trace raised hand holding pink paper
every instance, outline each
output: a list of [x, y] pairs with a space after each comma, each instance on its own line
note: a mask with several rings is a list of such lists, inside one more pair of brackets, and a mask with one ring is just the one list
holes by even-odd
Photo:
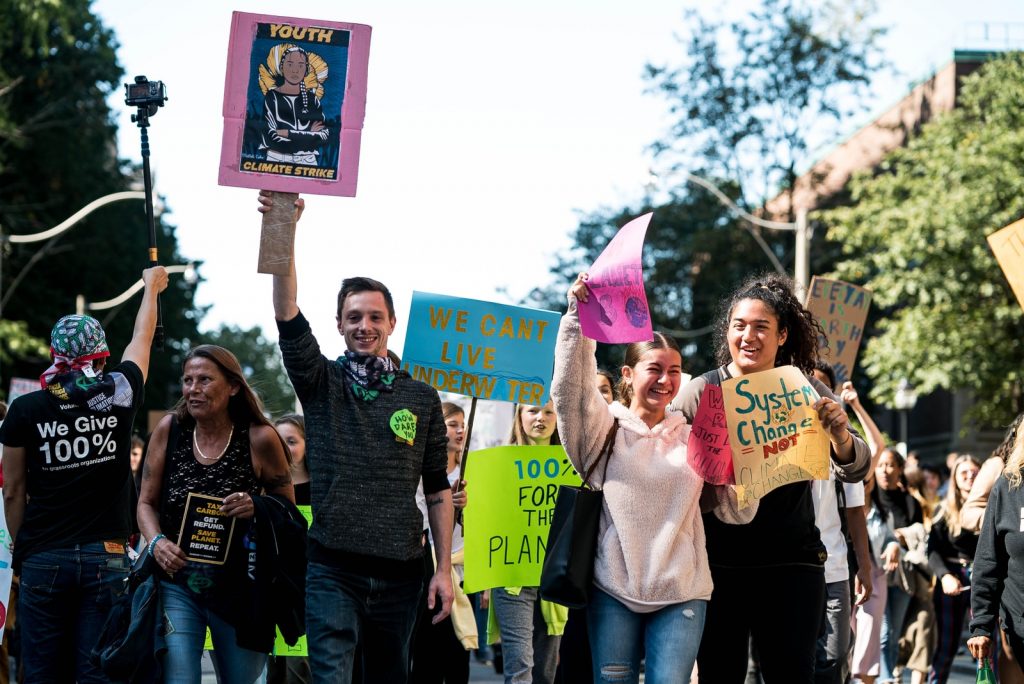
[[643, 282], [642, 251], [646, 231], [653, 214], [648, 212], [623, 226], [590, 268], [587, 283], [590, 294], [586, 302], [577, 302], [582, 333], [595, 341], [609, 343], [626, 343], [653, 339], [652, 325]]

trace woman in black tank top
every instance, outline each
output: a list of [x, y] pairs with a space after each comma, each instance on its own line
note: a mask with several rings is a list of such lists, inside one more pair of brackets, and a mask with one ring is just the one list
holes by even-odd
[[251, 684], [263, 672], [267, 655], [237, 646], [235, 629], [246, 613], [238, 587], [238, 573], [253, 573], [256, 543], [252, 522], [254, 510], [253, 494], [276, 494], [294, 502], [286, 446], [262, 412], [261, 402], [246, 382], [239, 362], [227, 349], [204, 344], [192, 350], [184, 360], [182, 382], [183, 395], [172, 414], [162, 419], [152, 436], [143, 474], [138, 510], [138, 522], [161, 573], [160, 594], [167, 630], [163, 669], [168, 681], [200, 677], [201, 659], [208, 627], [214, 642], [213, 658], [220, 682]]

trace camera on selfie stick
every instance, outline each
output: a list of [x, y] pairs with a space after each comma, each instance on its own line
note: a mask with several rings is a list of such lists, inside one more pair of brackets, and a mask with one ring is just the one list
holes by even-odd
[[[146, 212], [149, 232], [149, 265], [154, 266], [158, 264], [155, 221], [153, 204], [148, 131], [150, 117], [154, 116], [168, 98], [165, 84], [161, 81], [149, 81], [143, 74], [135, 77], [134, 83], [125, 83], [125, 103], [130, 107], [137, 107], [137, 112], [131, 116], [131, 120], [140, 128]], [[162, 319], [162, 307], [158, 298], [157, 320], [153, 343], [156, 350], [162, 350], [164, 338]]]

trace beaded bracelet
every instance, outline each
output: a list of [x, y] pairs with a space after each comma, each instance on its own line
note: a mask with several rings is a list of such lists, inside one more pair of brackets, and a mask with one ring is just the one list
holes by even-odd
[[166, 535], [159, 533], [149, 542], [148, 549], [148, 554], [152, 555], [157, 542], [162, 539], [166, 539]]

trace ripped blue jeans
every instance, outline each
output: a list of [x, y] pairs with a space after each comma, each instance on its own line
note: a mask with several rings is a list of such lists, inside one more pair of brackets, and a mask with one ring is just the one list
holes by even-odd
[[595, 586], [587, 611], [595, 681], [637, 683], [639, 679], [641, 659], [646, 655], [645, 683], [650, 684], [688, 684], [698, 652], [706, 614], [707, 600], [694, 600], [670, 605], [650, 613], [637, 613]]

